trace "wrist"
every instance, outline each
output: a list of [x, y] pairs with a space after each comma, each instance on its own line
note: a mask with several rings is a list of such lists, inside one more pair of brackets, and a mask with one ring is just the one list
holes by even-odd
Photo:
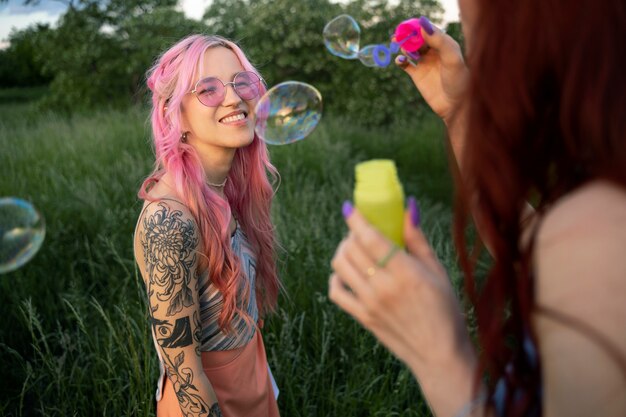
[[450, 136], [455, 136], [463, 135], [466, 129], [467, 121], [467, 111], [464, 106], [459, 105], [456, 109], [449, 114], [442, 118], [442, 122], [443, 121]]
[[452, 417], [468, 403], [476, 397], [475, 376], [477, 365], [477, 359], [469, 338], [466, 343], [451, 352], [446, 360], [439, 360], [435, 363], [427, 363], [423, 361], [414, 361], [410, 366], [434, 415], [441, 417]]
[[466, 140], [467, 120], [466, 113], [464, 109], [460, 108], [449, 117], [443, 119], [447, 132], [447, 136], [449, 141], [448, 145], [448, 149], [452, 154], [457, 163], [458, 167], [461, 168], [461, 162], [463, 158], [463, 154]]

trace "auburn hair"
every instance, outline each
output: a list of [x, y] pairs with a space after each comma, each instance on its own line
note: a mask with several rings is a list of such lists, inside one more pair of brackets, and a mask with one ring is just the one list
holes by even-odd
[[[478, 16], [469, 40], [467, 61], [471, 73], [467, 95], [457, 112], [464, 111], [468, 120], [465, 150], [460, 160], [463, 176], [456, 178], [457, 188], [454, 235], [465, 277], [465, 290], [475, 310], [479, 341], [482, 351], [477, 379], [486, 374], [490, 393], [494, 392], [496, 381], [503, 381], [510, 395], [505, 399], [504, 414], [508, 416], [528, 415], [541, 409], [541, 359], [524, 348], [528, 341], [537, 342], [531, 323], [531, 314], [537, 311], [531, 254], [534, 238], [522, 242], [520, 222], [527, 202], [532, 202], [539, 217], [559, 198], [585, 183], [595, 179], [606, 179], [626, 189], [626, 78], [624, 71], [626, 64], [626, 3], [622, 0], [546, 0], [500, 1], [475, 0]], [[471, 242], [467, 231], [470, 221], [470, 212], [478, 215], [483, 241], [488, 243], [494, 258], [484, 281], [478, 283], [476, 270], [478, 255], [480, 242]], [[625, 358], [618, 358], [626, 375]]]

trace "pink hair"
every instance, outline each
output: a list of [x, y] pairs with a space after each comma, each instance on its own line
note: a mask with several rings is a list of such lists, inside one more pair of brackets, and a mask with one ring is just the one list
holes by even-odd
[[[263, 314], [274, 310], [281, 285], [276, 272], [275, 239], [270, 216], [270, 209], [274, 191], [268, 179], [268, 173], [276, 180], [278, 173], [270, 162], [266, 145], [255, 135], [251, 144], [236, 151], [224, 192], [230, 205], [206, 185], [206, 176], [195, 148], [181, 141], [181, 103], [183, 98], [192, 88], [197, 79], [200, 64], [207, 48], [224, 47], [233, 51], [245, 70], [259, 74], [236, 44], [219, 36], [192, 35], [183, 39], [162, 54], [155, 65], [148, 72], [147, 84], [152, 92], [152, 109], [151, 118], [156, 158], [154, 170], [143, 183], [138, 194], [140, 199], [153, 200], [148, 196], [149, 188], [167, 172], [172, 176], [178, 196], [191, 212], [197, 223], [205, 254], [200, 257], [200, 269], [208, 268], [210, 279], [223, 294], [224, 306], [219, 318], [219, 324], [222, 329], [231, 330], [229, 325], [236, 312], [248, 322], [252, 319], [244, 312], [250, 296], [250, 287], [241, 272], [240, 264], [231, 250], [228, 228], [232, 208], [238, 215], [238, 220], [257, 256], [257, 281], [256, 290], [259, 312]], [[265, 86], [261, 84], [261, 94], [265, 93]]]

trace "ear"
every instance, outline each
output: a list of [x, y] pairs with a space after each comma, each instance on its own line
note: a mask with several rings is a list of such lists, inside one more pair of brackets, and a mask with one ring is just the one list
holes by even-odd
[[180, 107], [180, 123], [181, 129], [183, 132], [187, 132], [191, 131], [190, 126], [188, 122], [187, 114], [185, 110], [185, 107], [183, 102], [181, 102]]

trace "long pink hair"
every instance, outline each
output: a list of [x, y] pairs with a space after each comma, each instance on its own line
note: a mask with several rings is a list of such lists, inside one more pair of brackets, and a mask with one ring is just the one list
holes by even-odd
[[[243, 148], [237, 149], [224, 191], [227, 202], [206, 185], [206, 176], [195, 148], [181, 141], [182, 129], [181, 103], [184, 96], [193, 89], [205, 51], [210, 48], [224, 47], [234, 52], [245, 70], [258, 73], [237, 45], [219, 36], [192, 35], [183, 39], [163, 53], [147, 74], [147, 84], [152, 93], [152, 105], [151, 120], [156, 158], [154, 170], [144, 181], [138, 193], [139, 199], [152, 200], [148, 194], [150, 188], [167, 172], [172, 176], [178, 196], [195, 218], [205, 253], [200, 257], [199, 270], [208, 269], [209, 278], [223, 295], [224, 306], [219, 318], [219, 324], [222, 329], [230, 330], [230, 323], [236, 313], [249, 322], [251, 318], [244, 312], [250, 296], [250, 287], [241, 271], [240, 264], [231, 250], [228, 228], [232, 208], [257, 257], [257, 277], [256, 292], [259, 312], [263, 314], [274, 310], [281, 285], [276, 272], [275, 255], [275, 239], [270, 216], [270, 209], [274, 191], [268, 178], [269, 173], [275, 180], [279, 174], [270, 162], [266, 145], [255, 135], [251, 144]], [[265, 93], [265, 86], [261, 85], [261, 94]]]

